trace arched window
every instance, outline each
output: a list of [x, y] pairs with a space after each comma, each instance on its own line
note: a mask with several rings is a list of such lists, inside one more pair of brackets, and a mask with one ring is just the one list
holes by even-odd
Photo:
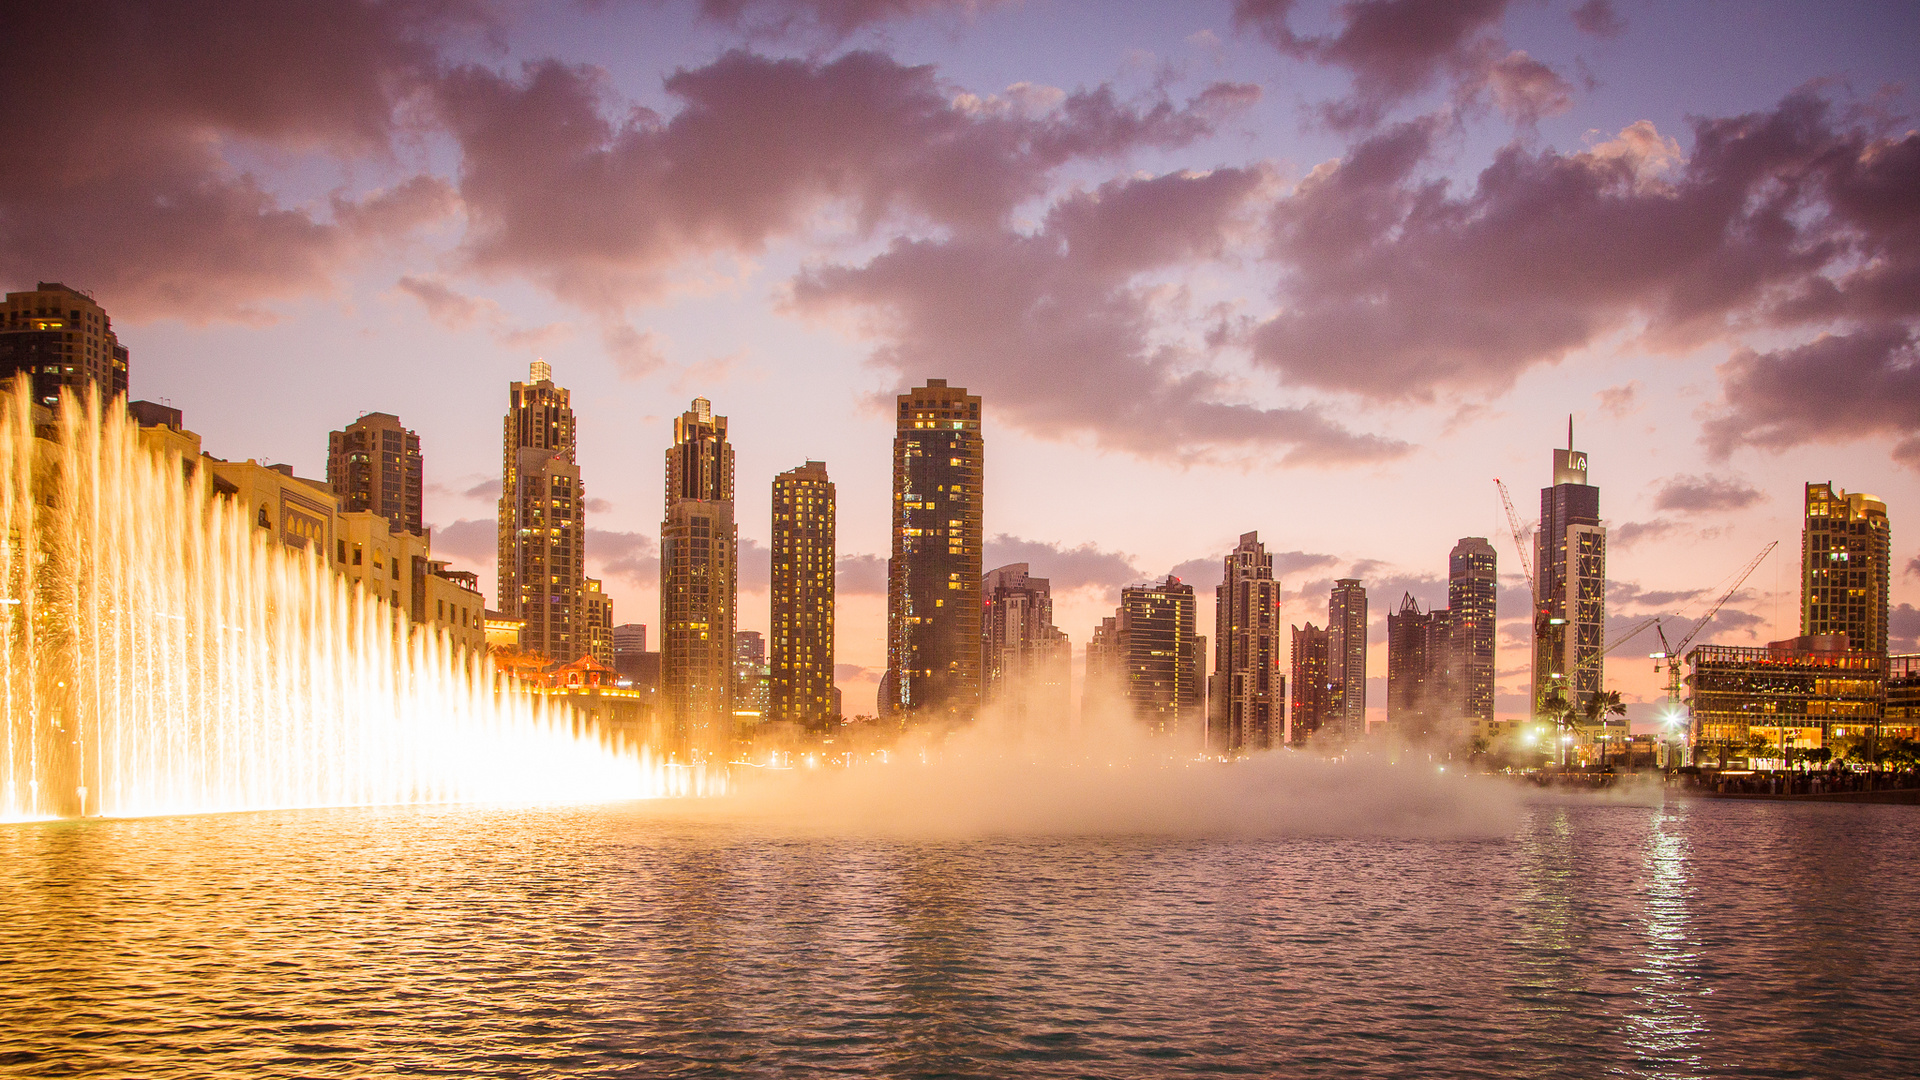
[[262, 528], [271, 528], [267, 507], [263, 504], [260, 509], [258, 514], [257, 525]]

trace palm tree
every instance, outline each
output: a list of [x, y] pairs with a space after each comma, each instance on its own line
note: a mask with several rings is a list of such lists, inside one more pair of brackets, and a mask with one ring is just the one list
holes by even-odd
[[[1627, 713], [1618, 691], [1597, 692], [1588, 699], [1583, 711], [1583, 719], [1586, 727], [1603, 728], [1607, 719], [1614, 716], [1626, 717]], [[1603, 737], [1601, 766], [1605, 767], [1606, 744]]]
[[1565, 744], [1562, 733], [1574, 729], [1579, 713], [1578, 707], [1570, 702], [1561, 688], [1555, 686], [1541, 701], [1540, 716], [1553, 724], [1556, 752], [1560, 757], [1560, 764], [1565, 764]]

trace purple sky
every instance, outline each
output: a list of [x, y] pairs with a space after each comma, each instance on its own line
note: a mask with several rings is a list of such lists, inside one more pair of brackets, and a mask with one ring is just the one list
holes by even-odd
[[[1920, 5], [1417, 0], [1122, 4], [1005, 0], [715, 0], [557, 3], [279, 1], [16, 12], [0, 42], [0, 284], [61, 280], [96, 294], [132, 352], [134, 394], [179, 405], [212, 453], [323, 471], [326, 432], [369, 410], [395, 412], [422, 435], [437, 550], [492, 578], [492, 520], [506, 384], [542, 355], [574, 394], [592, 513], [589, 554], [625, 621], [657, 623], [654, 552], [670, 418], [701, 394], [730, 419], [738, 451], [744, 628], [763, 630], [770, 478], [809, 458], [826, 460], [841, 492], [840, 680], [851, 711], [868, 711], [882, 658], [891, 393], [935, 375], [986, 399], [988, 566], [1021, 559], [1054, 580], [1057, 620], [1080, 647], [1123, 583], [1176, 569], [1210, 596], [1220, 554], [1257, 528], [1286, 575], [1290, 619], [1323, 621], [1330, 579], [1354, 573], [1370, 585], [1378, 639], [1402, 592], [1443, 601], [1446, 552], [1460, 535], [1490, 536], [1503, 558], [1501, 711], [1525, 707], [1524, 591], [1491, 478], [1504, 477], [1528, 521], [1571, 412], [1613, 531], [1611, 621], [1691, 611], [1771, 539], [1783, 544], [1700, 639], [1743, 644], [1796, 633], [1799, 485], [1824, 480], [1886, 498], [1895, 522], [1894, 643], [1917, 647], [1920, 560], [1901, 523], [1920, 499], [1920, 140], [1913, 117]], [[1637, 702], [1659, 693], [1645, 642], [1615, 652], [1607, 680]]]

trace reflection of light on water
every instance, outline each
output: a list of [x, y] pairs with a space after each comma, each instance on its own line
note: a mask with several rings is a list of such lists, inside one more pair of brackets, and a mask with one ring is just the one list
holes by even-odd
[[1629, 1015], [1628, 1044], [1645, 1060], [1661, 1063], [1654, 1076], [1694, 1076], [1701, 1072], [1698, 1040], [1704, 1029], [1691, 1000], [1701, 993], [1694, 942], [1690, 940], [1690, 903], [1693, 887], [1688, 875], [1687, 841], [1674, 830], [1675, 822], [1667, 812], [1654, 816], [1643, 863], [1643, 919], [1647, 938], [1643, 961], [1636, 969], [1636, 998], [1644, 1004]]
[[0, 399], [0, 591], [10, 601], [0, 613], [0, 703], [6, 715], [4, 757], [0, 759], [0, 821], [97, 814], [121, 816], [272, 808], [477, 801], [568, 802], [705, 793], [725, 781], [586, 727], [568, 706], [497, 688], [491, 664], [435, 631], [408, 631], [405, 614], [354, 587], [315, 556], [288, 551], [247, 520], [247, 509], [209, 496], [207, 469], [184, 478], [181, 459], [149, 452], [118, 408], [99, 413], [69, 400], [50, 438], [37, 438], [25, 390]]

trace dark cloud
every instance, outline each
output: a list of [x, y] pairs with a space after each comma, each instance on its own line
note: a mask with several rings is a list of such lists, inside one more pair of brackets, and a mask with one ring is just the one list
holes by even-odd
[[1233, 385], [1189, 355], [1157, 342], [1163, 319], [1141, 275], [1218, 256], [1268, 179], [1260, 170], [1221, 169], [1208, 174], [1176, 173], [1148, 179], [1119, 180], [1059, 200], [1036, 235], [999, 230], [940, 239], [900, 240], [862, 267], [823, 266], [804, 273], [795, 283], [795, 301], [806, 312], [850, 308], [871, 315], [871, 330], [884, 339], [872, 360], [908, 379], [936, 373], [987, 397], [997, 419], [1044, 438], [1090, 437], [1099, 444], [1141, 455], [1182, 458], [1276, 450], [1288, 464], [1322, 464], [1380, 460], [1405, 454], [1406, 443], [1347, 429], [1315, 407], [1269, 407], [1236, 401]]
[[1889, 610], [1889, 651], [1903, 653], [1920, 652], [1920, 609], [1911, 604], [1901, 603]]
[[438, 91], [439, 113], [463, 151], [460, 190], [470, 221], [465, 251], [476, 269], [525, 273], [570, 302], [605, 314], [660, 291], [668, 270], [689, 257], [721, 252], [756, 254], [770, 238], [797, 232], [826, 204], [842, 204], [868, 229], [898, 214], [967, 231], [999, 226], [1016, 206], [1043, 193], [1054, 170], [1075, 160], [1116, 160], [1140, 148], [1175, 149], [1211, 132], [1221, 95], [1204, 93], [1183, 106], [1163, 97], [1129, 105], [1108, 86], [1055, 94], [1017, 87], [1003, 100], [953, 93], [928, 66], [905, 66], [877, 52], [852, 51], [825, 62], [771, 58], [735, 49], [705, 67], [677, 70], [664, 88], [681, 106], [670, 118], [621, 105], [598, 69], [550, 61], [528, 64], [517, 78], [473, 66], [452, 72]]
[[741, 592], [766, 593], [770, 591], [771, 566], [771, 552], [769, 548], [750, 538], [740, 538], [738, 545], [738, 587]]
[[879, 673], [873, 669], [864, 666], [852, 664], [835, 664], [835, 682], [877, 682]]
[[757, 39], [794, 39], [832, 44], [840, 42], [862, 30], [890, 22], [944, 15], [967, 17], [1006, 4], [1012, 0], [699, 0], [698, 11], [701, 18]]
[[1807, 443], [1850, 442], [1867, 436], [1893, 440], [1892, 455], [1908, 467], [1920, 467], [1920, 373], [1911, 329], [1890, 325], [1846, 335], [1825, 335], [1806, 345], [1767, 353], [1742, 350], [1721, 366], [1725, 409], [1703, 426], [1703, 442], [1720, 459], [1745, 446], [1779, 451]]
[[431, 547], [435, 557], [474, 564], [491, 563], [497, 558], [497, 521], [489, 519], [461, 519], [445, 526], [434, 527], [431, 531]]
[[885, 557], [869, 554], [839, 555], [836, 561], [836, 594], [841, 595], [865, 595], [886, 596], [888, 587], [887, 570], [888, 561]]
[[1707, 429], [1716, 450], [1875, 435], [1898, 435], [1903, 458], [1920, 456], [1912, 323], [1920, 317], [1920, 133], [1888, 137], [1838, 123], [1829, 101], [1799, 92], [1771, 111], [1694, 122], [1691, 156], [1644, 120], [1578, 154], [1507, 146], [1464, 193], [1422, 172], [1438, 129], [1432, 120], [1398, 125], [1357, 143], [1341, 161], [1319, 167], [1273, 211], [1273, 255], [1281, 268], [1281, 313], [1251, 334], [1257, 359], [1292, 384], [1350, 392], [1375, 401], [1430, 401], [1443, 392], [1503, 392], [1529, 367], [1554, 363], [1610, 334], [1637, 328], [1644, 348], [1679, 351], [1755, 329], [1788, 330], [1851, 323], [1851, 331], [1773, 354], [1741, 353], [1724, 368], [1727, 412]]
[[1521, 52], [1507, 50], [1497, 31], [1509, 0], [1346, 0], [1334, 8], [1340, 26], [1333, 35], [1303, 36], [1292, 29], [1293, 0], [1236, 0], [1232, 17], [1235, 30], [1254, 32], [1286, 55], [1344, 68], [1354, 77], [1351, 97], [1321, 106], [1321, 116], [1336, 129], [1352, 130], [1377, 126], [1395, 106], [1445, 83], [1459, 104], [1468, 104], [1487, 91], [1496, 107], [1523, 124], [1563, 110], [1570, 104], [1571, 86], [1545, 65]]
[[1143, 575], [1127, 554], [1101, 550], [1089, 542], [1075, 547], [999, 534], [987, 539], [984, 550], [984, 565], [989, 569], [1020, 562], [1029, 563], [1031, 575], [1049, 579], [1051, 588], [1057, 592], [1092, 587], [1115, 588], [1140, 579]]
[[1617, 419], [1622, 419], [1638, 410], [1638, 395], [1643, 388], [1639, 380], [1632, 380], [1625, 384], [1606, 388], [1596, 394], [1602, 410]]
[[1626, 28], [1626, 22], [1615, 10], [1610, 0], [1586, 0], [1571, 12], [1571, 17], [1577, 28], [1584, 32], [1600, 38], [1618, 37]]
[[618, 578], [638, 587], [657, 587], [659, 574], [658, 543], [655, 537], [640, 533], [588, 528], [586, 536], [586, 555], [589, 562], [597, 566], [600, 576]]
[[1663, 483], [1655, 495], [1655, 509], [1688, 513], [1723, 512], [1744, 509], [1764, 500], [1764, 493], [1742, 481], [1731, 478], [1704, 476], [1676, 475]]
[[503, 488], [501, 479], [496, 478], [489, 478], [473, 485], [460, 493], [463, 497], [475, 499], [485, 499], [496, 500], [501, 496]]
[[338, 268], [367, 244], [450, 213], [455, 201], [445, 182], [421, 176], [360, 199], [334, 198], [329, 221], [319, 208], [286, 204], [224, 155], [236, 145], [293, 153], [316, 151], [347, 161], [387, 162], [401, 109], [432, 78], [439, 39], [456, 27], [478, 25], [477, 4], [282, 0], [237, 4], [205, 2], [119, 3], [76, 11], [55, 5], [9, 8], [0, 46], [0, 142], [9, 148], [0, 163], [0, 277], [18, 281], [57, 279], [98, 292], [118, 317], [264, 318], [261, 300], [328, 291]]
[[1906, 574], [1920, 576], [1920, 556], [1916, 556], [1908, 561], [1906, 565]]

